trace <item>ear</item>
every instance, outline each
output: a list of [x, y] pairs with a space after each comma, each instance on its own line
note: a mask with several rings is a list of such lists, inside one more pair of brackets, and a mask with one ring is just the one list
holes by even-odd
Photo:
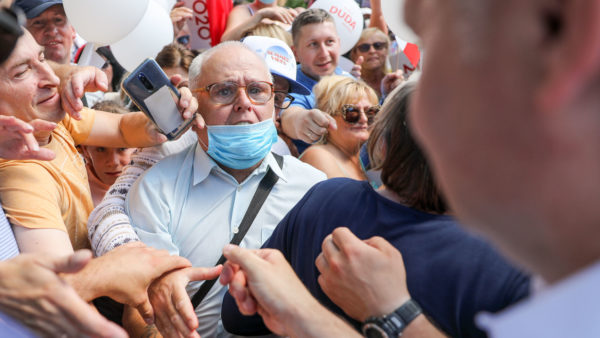
[[[538, 91], [536, 99], [539, 108], [543, 111], [550, 111], [561, 108], [577, 100], [578, 95], [582, 94], [593, 81], [597, 81], [600, 74], [600, 0], [559, 0], [549, 13], [557, 19], [557, 23], [560, 30], [551, 48], [549, 59], [548, 72], [541, 87]], [[547, 34], [552, 34], [549, 26]]]
[[298, 62], [298, 57], [296, 47], [295, 45], [292, 45], [291, 48], [292, 51], [297, 62]]

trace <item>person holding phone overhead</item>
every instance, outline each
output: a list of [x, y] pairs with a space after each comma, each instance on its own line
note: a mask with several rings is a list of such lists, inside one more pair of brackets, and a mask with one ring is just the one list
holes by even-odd
[[[165, 158], [146, 171], [131, 187], [125, 205], [125, 209], [138, 236], [146, 244], [190, 259], [194, 266], [214, 266], [219, 260], [222, 248], [237, 234], [245, 234], [240, 244], [256, 249], [268, 238], [278, 223], [311, 186], [326, 178], [323, 173], [291, 156], [282, 156], [271, 154], [271, 146], [278, 139], [274, 121], [276, 98], [278, 106], [284, 103], [280, 94], [275, 92], [271, 73], [264, 59], [243, 43], [229, 41], [212, 48], [195, 58], [190, 68], [190, 88], [199, 101], [198, 111], [206, 126], [197, 123], [192, 126], [199, 140], [181, 152]], [[199, 290], [200, 284], [194, 269], [176, 270], [153, 285], [149, 291], [156, 316], [156, 324], [162, 333], [177, 331], [187, 337], [196, 329], [201, 336], [214, 336], [223, 329], [219, 324], [221, 300], [226, 290], [218, 284], [213, 285], [207, 292], [194, 313], [186, 288], [189, 281], [194, 281], [187, 289], [192, 296]], [[124, 323], [132, 334], [149, 334], [156, 331], [156, 327], [148, 327], [137, 313], [126, 309]], [[258, 205], [252, 202], [259, 187], [267, 191], [263, 205]], [[250, 222], [241, 221], [255, 211], [255, 220]], [[263, 186], [269, 181], [272, 185], [270, 192]]]

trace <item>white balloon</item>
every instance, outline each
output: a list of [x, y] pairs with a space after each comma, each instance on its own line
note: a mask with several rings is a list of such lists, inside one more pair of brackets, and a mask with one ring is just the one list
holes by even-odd
[[169, 13], [170, 13], [174, 6], [176, 2], [176, 0], [152, 0], [158, 3], [163, 9]]
[[162, 48], [173, 41], [173, 29], [169, 14], [158, 4], [151, 0], [148, 8], [141, 21], [135, 29], [123, 39], [111, 45], [111, 50], [119, 63], [127, 70], [131, 72], [143, 61], [147, 58], [151, 57], [155, 57]]
[[404, 0], [381, 0], [381, 5], [383, 13], [385, 19], [387, 24], [394, 34], [403, 40], [410, 42], [416, 43], [420, 40], [410, 27], [405, 23], [404, 16]]
[[119, 41], [132, 31], [140, 21], [147, 9], [149, 0], [64, 0], [63, 5], [69, 21], [73, 26], [78, 34], [87, 41], [95, 43], [100, 46], [107, 45]]
[[363, 16], [359, 6], [354, 0], [316, 0], [310, 8], [320, 8], [325, 10], [334, 18], [338, 35], [340, 39], [340, 54], [344, 54], [352, 49], [352, 48], [358, 41], [362, 32], [363, 26]]

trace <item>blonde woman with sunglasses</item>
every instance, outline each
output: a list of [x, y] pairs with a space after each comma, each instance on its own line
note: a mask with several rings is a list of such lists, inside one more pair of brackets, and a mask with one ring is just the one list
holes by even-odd
[[346, 177], [364, 181], [366, 177], [359, 162], [359, 152], [362, 145], [369, 137], [369, 127], [380, 108], [376, 93], [365, 82], [344, 76], [333, 75], [324, 77], [313, 88], [316, 98], [317, 108], [331, 115], [337, 123], [337, 129], [328, 131], [321, 141], [311, 146], [301, 155], [300, 159], [305, 162], [324, 172], [329, 178], [336, 177]]

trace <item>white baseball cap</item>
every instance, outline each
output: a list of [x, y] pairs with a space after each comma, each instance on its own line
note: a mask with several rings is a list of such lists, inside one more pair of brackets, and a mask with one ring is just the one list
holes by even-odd
[[264, 58], [268, 66], [271, 73], [282, 77], [288, 80], [290, 87], [290, 92], [297, 93], [303, 95], [308, 95], [312, 92], [307, 87], [296, 81], [296, 75], [297, 71], [295, 58], [290, 48], [281, 40], [273, 38], [261, 36], [248, 36], [241, 41]]

